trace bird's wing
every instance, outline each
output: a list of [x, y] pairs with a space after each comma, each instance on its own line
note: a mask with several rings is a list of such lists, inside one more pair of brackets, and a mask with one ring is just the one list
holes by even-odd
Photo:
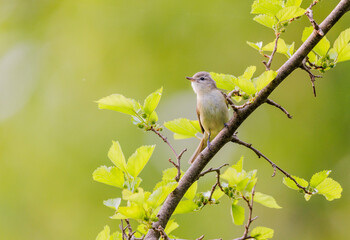
[[204, 129], [201, 123], [200, 116], [200, 112], [198, 106], [197, 106], [196, 110], [199, 123], [202, 133], [204, 133]]

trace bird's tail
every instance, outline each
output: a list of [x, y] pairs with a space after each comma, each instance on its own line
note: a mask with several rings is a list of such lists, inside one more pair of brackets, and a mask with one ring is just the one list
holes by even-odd
[[201, 152], [207, 145], [207, 142], [208, 134], [205, 132], [200, 142], [200, 143], [192, 156], [189, 161], [190, 164], [192, 164], [197, 157]]

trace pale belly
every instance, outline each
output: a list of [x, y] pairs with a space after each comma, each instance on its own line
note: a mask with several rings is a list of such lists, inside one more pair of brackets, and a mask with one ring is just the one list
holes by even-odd
[[204, 96], [199, 97], [200, 106], [198, 106], [200, 111], [200, 117], [201, 123], [203, 127], [206, 132], [211, 134], [211, 138], [215, 137], [218, 133], [223, 128], [225, 123], [227, 123], [229, 119], [228, 110], [225, 99], [219, 90], [209, 93]]

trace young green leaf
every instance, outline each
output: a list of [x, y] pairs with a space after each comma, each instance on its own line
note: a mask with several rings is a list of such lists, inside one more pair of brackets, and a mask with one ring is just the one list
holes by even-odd
[[212, 78], [216, 83], [218, 88], [223, 89], [230, 91], [234, 89], [235, 87], [234, 83], [233, 82], [235, 78], [233, 75], [224, 74], [212, 72], [210, 72], [210, 74]]
[[274, 27], [277, 23], [277, 22], [276, 18], [268, 15], [262, 14], [256, 16], [252, 19], [255, 21], [269, 28], [273, 29]]
[[[295, 183], [295, 182], [290, 179], [286, 177], [283, 178], [283, 183], [288, 187], [295, 190], [299, 190], [299, 188]], [[308, 186], [308, 182], [304, 179], [294, 176], [292, 176], [298, 183], [300, 185], [303, 187], [307, 187]]]
[[[314, 47], [313, 51], [316, 52], [319, 56], [324, 57], [326, 56], [328, 51], [330, 47], [330, 43], [326, 37], [323, 37], [318, 44]], [[302, 36], [302, 40], [303, 42], [311, 35], [314, 30], [312, 26], [310, 27], [306, 27], [303, 32]]]
[[[287, 55], [288, 49], [288, 47], [284, 40], [280, 38], [278, 41], [277, 46], [277, 52], [283, 54]], [[267, 51], [272, 52], [274, 49], [275, 45], [275, 41], [274, 41], [272, 42], [271, 42], [266, 45], [262, 48], [264, 50], [262, 51]]]
[[112, 145], [109, 150], [108, 155], [109, 159], [113, 162], [114, 165], [124, 172], [126, 172], [126, 163], [125, 158], [120, 145], [118, 141], [112, 141]]
[[127, 170], [130, 175], [134, 177], [137, 177], [147, 163], [152, 154], [155, 147], [155, 145], [151, 145], [153, 146], [142, 146], [137, 149], [133, 155], [129, 157], [127, 164]]
[[326, 178], [325, 180], [320, 183], [317, 187], [318, 193], [322, 195], [329, 201], [331, 201], [335, 199], [339, 199], [341, 197], [342, 189], [341, 185], [337, 182], [331, 178]]
[[263, 42], [259, 42], [255, 43], [247, 41], [247, 44], [253, 48], [259, 51], [263, 50], [262, 49]]
[[256, 70], [256, 66], [251, 66], [247, 67], [243, 75], [242, 76], [243, 78], [248, 79], [250, 80], [255, 72]]
[[311, 179], [310, 182], [310, 186], [314, 188], [315, 188], [326, 179], [331, 172], [330, 170], [325, 170], [314, 174]]
[[263, 73], [258, 77], [253, 80], [255, 83], [256, 87], [256, 91], [258, 92], [264, 88], [267, 85], [277, 76], [277, 72], [276, 72], [272, 70], [268, 70], [270, 71], [266, 71]]
[[[124, 200], [136, 203], [139, 205], [143, 205], [143, 204], [145, 201], [145, 193], [142, 188], [138, 188], [138, 191], [136, 192], [135, 193], [127, 189], [123, 189], [122, 194], [122, 196], [123, 200]], [[146, 193], [150, 194], [147, 192], [146, 192]]]
[[119, 213], [128, 218], [138, 220], [143, 220], [143, 219], [145, 215], [144, 209], [142, 208], [143, 207], [136, 204], [132, 203], [131, 202], [130, 206], [124, 207], [119, 207], [118, 210]]
[[242, 225], [244, 223], [245, 215], [245, 210], [244, 208], [240, 206], [235, 204], [236, 203], [232, 203], [231, 208], [231, 214], [233, 221], [234, 224], [237, 225]]
[[333, 47], [337, 53], [338, 55], [337, 62], [345, 61], [350, 59], [350, 28], [348, 28], [340, 34], [338, 38], [335, 41]]
[[255, 227], [251, 232], [250, 236], [257, 240], [266, 240], [272, 238], [274, 234], [274, 230], [266, 227]]
[[274, 208], [278, 209], [281, 208], [277, 203], [275, 199], [272, 196], [268, 195], [258, 192], [256, 192], [254, 196], [254, 201], [259, 203], [265, 206], [270, 208]]
[[96, 238], [96, 240], [109, 240], [110, 236], [110, 229], [108, 225], [107, 224], [101, 232], [100, 232]]
[[279, 10], [280, 11], [282, 8], [283, 0], [255, 0], [252, 5], [251, 12], [253, 14], [265, 14], [271, 16], [275, 16]]
[[136, 109], [135, 109], [139, 104], [133, 99], [127, 98], [124, 96], [120, 94], [113, 94], [111, 95], [103, 98], [97, 101], [99, 109], [107, 109], [131, 115], [136, 115]]
[[243, 168], [244, 157], [242, 155], [241, 157], [236, 164], [231, 166], [233, 168], [237, 170], [237, 172], [242, 172]]
[[[198, 132], [198, 131], [197, 127], [194, 127], [191, 120], [183, 118], [179, 118], [171, 121], [165, 122], [164, 125], [167, 128], [178, 136], [188, 137], [186, 138], [196, 137], [196, 135]], [[175, 139], [175, 134], [174, 137]]]
[[196, 203], [195, 203], [191, 200], [182, 200], [184, 201], [180, 201], [180, 202], [176, 208], [173, 214], [173, 215], [178, 214], [182, 214], [194, 211], [197, 207], [198, 207]]
[[212, 198], [213, 199], [216, 201], [220, 199], [224, 194], [220, 188], [216, 188], [213, 193]]
[[143, 108], [145, 112], [145, 113], [150, 114], [155, 110], [160, 100], [162, 93], [163, 88], [161, 86], [161, 88], [152, 93], [148, 96], [146, 98], [144, 102], [144, 104]]
[[192, 184], [192, 185], [187, 191], [184, 196], [186, 198], [190, 200], [193, 200], [194, 196], [195, 197], [197, 190], [198, 185], [197, 181]]
[[241, 90], [249, 95], [251, 95], [255, 93], [256, 91], [254, 84], [250, 80], [243, 77], [239, 77], [234, 80], [234, 84]]
[[110, 199], [103, 201], [103, 204], [108, 207], [112, 208], [116, 210], [118, 210], [118, 208], [121, 202], [121, 198], [116, 198], [114, 199]]
[[295, 18], [301, 16], [305, 13], [305, 9], [301, 8], [297, 6], [287, 6], [289, 7], [285, 7], [279, 11], [276, 15], [277, 19], [278, 17], [279, 22], [281, 22]]
[[122, 171], [116, 167], [110, 167], [102, 166], [98, 168], [93, 172], [93, 179], [98, 182], [105, 183], [105, 184], [114, 186], [119, 188], [123, 188], [124, 182], [124, 175]]
[[164, 232], [168, 235], [173, 231], [179, 227], [179, 224], [174, 221], [174, 219], [171, 219], [167, 224], [165, 230], [164, 228]]

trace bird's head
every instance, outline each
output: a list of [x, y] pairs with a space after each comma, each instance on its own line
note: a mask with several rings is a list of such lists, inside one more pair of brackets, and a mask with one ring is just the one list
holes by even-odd
[[192, 87], [196, 94], [205, 94], [211, 91], [212, 90], [217, 88], [216, 85], [215, 81], [211, 78], [211, 75], [207, 72], [201, 71], [203, 72], [198, 72], [192, 77], [187, 77], [185, 78], [191, 81], [191, 83]]

